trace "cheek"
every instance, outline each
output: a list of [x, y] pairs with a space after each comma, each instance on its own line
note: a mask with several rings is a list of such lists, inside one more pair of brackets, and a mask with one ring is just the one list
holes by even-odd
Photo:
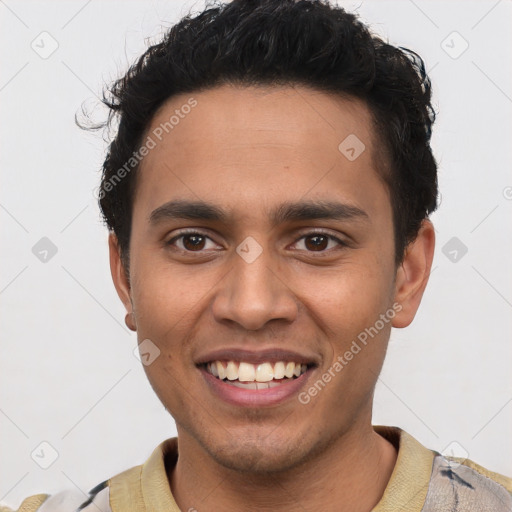
[[382, 322], [380, 315], [389, 312], [390, 278], [383, 268], [378, 266], [354, 263], [310, 287], [306, 306], [318, 327], [326, 334], [326, 340], [330, 346], [325, 352], [325, 359], [320, 377], [327, 377], [329, 381], [316, 405], [319, 415], [329, 414], [333, 420], [342, 421], [348, 411], [352, 411], [367, 404], [371, 396], [384, 359], [392, 321]]
[[198, 299], [199, 291], [189, 282], [182, 282], [176, 274], [172, 274], [166, 266], [146, 259], [147, 263], [139, 266], [132, 282], [132, 293], [139, 343], [146, 339], [150, 339], [158, 348], [161, 352], [157, 366], [170, 366], [186, 348], [184, 338], [190, 330], [190, 318], [193, 313], [194, 304]]
[[[176, 277], [172, 278], [161, 269], [154, 267], [151, 272], [147, 272], [145, 278], [141, 277], [141, 286], [134, 288], [134, 303], [137, 322], [137, 334], [139, 342], [148, 339], [156, 345], [159, 355], [150, 365], [144, 366], [144, 370], [153, 389], [164, 405], [171, 410], [176, 410], [186, 406], [186, 393], [184, 393], [184, 383], [194, 366], [191, 362], [191, 350], [190, 341], [197, 335], [197, 303], [201, 296], [190, 282], [181, 283]], [[192, 294], [189, 290], [195, 290]]]
[[145, 249], [141, 249], [137, 255], [132, 284], [132, 294], [137, 317], [144, 323], [149, 324], [153, 327], [159, 327], [169, 329], [176, 324], [186, 321], [187, 316], [191, 315], [200, 303], [207, 290], [212, 287], [216, 277], [215, 272], [202, 271], [193, 271], [191, 266], [185, 265], [171, 264], [170, 260], [164, 249], [155, 249], [149, 246]]
[[308, 280], [310, 284], [304, 293], [308, 309], [313, 310], [334, 336], [346, 333], [355, 334], [360, 330], [374, 323], [377, 318], [389, 307], [389, 299], [392, 295], [392, 280], [389, 273], [382, 266], [382, 262], [378, 262], [376, 257], [368, 258], [366, 255], [364, 259], [348, 261], [333, 272]]

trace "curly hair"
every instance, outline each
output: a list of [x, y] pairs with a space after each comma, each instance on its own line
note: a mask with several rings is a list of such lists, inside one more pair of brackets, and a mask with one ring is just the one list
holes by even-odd
[[189, 14], [168, 30], [160, 43], [151, 46], [104, 94], [103, 101], [110, 109], [106, 126], [118, 122], [117, 132], [111, 142], [104, 162], [99, 195], [99, 205], [107, 226], [117, 237], [123, 262], [128, 267], [132, 211], [138, 164], [126, 173], [126, 162], [133, 158], [157, 110], [170, 98], [181, 93], [197, 92], [225, 84], [285, 86], [304, 85], [322, 92], [363, 100], [371, 112], [378, 148], [385, 156], [387, 165], [378, 171], [389, 188], [393, 215], [396, 266], [401, 263], [408, 244], [416, 238], [422, 222], [437, 206], [437, 165], [430, 146], [431, 128], [436, 116], [431, 104], [431, 86], [422, 58], [411, 50], [390, 45], [374, 34], [353, 14], [324, 0], [235, 0], [226, 4], [211, 2], [196, 16]]

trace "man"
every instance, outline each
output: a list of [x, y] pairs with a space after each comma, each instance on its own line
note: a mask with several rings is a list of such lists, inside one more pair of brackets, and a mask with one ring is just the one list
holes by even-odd
[[418, 55], [386, 44], [375, 36], [351, 14], [323, 2], [311, 0], [237, 0], [182, 20], [113, 86], [108, 104], [120, 126], [105, 161], [99, 199], [109, 231], [110, 260], [114, 285], [127, 311], [126, 325], [136, 331], [150, 384], [177, 424], [178, 437], [163, 442], [143, 465], [134, 467], [96, 486], [85, 503], [81, 494], [33, 495], [18, 510], [205, 511], [440, 511], [512, 511], [512, 481], [467, 460], [447, 458], [423, 446], [399, 428], [371, 425], [373, 395], [392, 327], [401, 328], [412, 323], [427, 284], [434, 252], [434, 229], [428, 217], [436, 208], [437, 170], [429, 143], [434, 115], [430, 102], [430, 84]]

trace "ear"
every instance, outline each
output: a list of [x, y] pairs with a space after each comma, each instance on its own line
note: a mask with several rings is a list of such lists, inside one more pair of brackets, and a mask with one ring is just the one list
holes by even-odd
[[422, 223], [416, 239], [407, 246], [403, 261], [397, 271], [395, 285], [395, 302], [401, 305], [402, 309], [396, 314], [392, 322], [393, 327], [401, 328], [406, 327], [412, 322], [418, 309], [430, 275], [434, 252], [435, 244], [435, 231], [432, 222], [425, 218]]
[[131, 289], [126, 270], [122, 262], [119, 244], [117, 238], [113, 232], [111, 232], [108, 239], [109, 247], [109, 252], [110, 266], [112, 278], [118, 295], [125, 307], [127, 312], [125, 322], [129, 329], [136, 332], [136, 326], [133, 311], [133, 307], [131, 297]]

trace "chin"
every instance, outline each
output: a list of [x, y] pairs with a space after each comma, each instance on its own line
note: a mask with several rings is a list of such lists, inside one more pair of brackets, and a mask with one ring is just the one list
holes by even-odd
[[241, 436], [237, 437], [233, 436], [225, 445], [205, 446], [205, 448], [213, 459], [220, 465], [237, 472], [265, 475], [287, 471], [308, 459], [308, 452], [299, 438], [295, 444], [289, 436], [285, 439], [269, 439], [270, 434], [249, 440]]
[[212, 453], [212, 457], [216, 460], [217, 463], [231, 470], [242, 473], [249, 473], [253, 475], [268, 475], [286, 471], [295, 466], [296, 461], [291, 459], [289, 453], [276, 453], [268, 454], [257, 447], [250, 448], [244, 446], [242, 449], [228, 453], [224, 452], [220, 453]]

